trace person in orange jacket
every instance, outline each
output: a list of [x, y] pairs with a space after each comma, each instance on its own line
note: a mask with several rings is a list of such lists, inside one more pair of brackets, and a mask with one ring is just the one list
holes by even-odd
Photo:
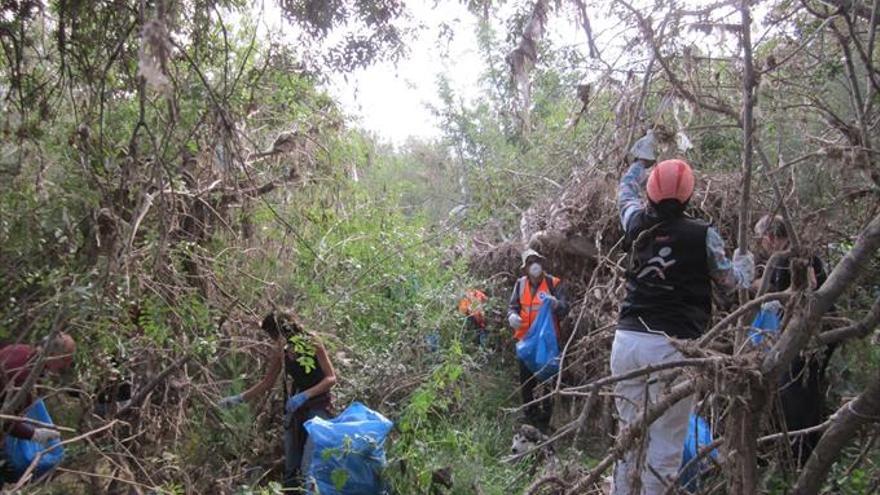
[[[546, 273], [542, 264], [544, 257], [532, 248], [523, 252], [521, 268], [526, 274], [518, 279], [513, 289], [509, 303], [508, 323], [514, 330], [514, 337], [517, 342], [523, 339], [538, 316], [543, 301], [549, 299], [552, 305], [555, 318], [557, 338], [559, 337], [559, 323], [568, 313], [570, 309], [561, 279]], [[536, 403], [525, 408], [525, 420], [542, 429], [547, 429], [552, 415], [552, 401], [546, 400], [539, 407]], [[521, 360], [519, 362], [521, 391], [523, 404], [530, 404], [534, 399], [534, 389], [538, 384], [538, 380]]]
[[485, 304], [488, 299], [485, 293], [477, 289], [469, 289], [459, 301], [458, 307], [459, 313], [466, 317], [466, 322], [468, 329], [476, 332], [475, 339], [478, 344], [481, 348], [485, 347], [488, 336], [484, 311]]

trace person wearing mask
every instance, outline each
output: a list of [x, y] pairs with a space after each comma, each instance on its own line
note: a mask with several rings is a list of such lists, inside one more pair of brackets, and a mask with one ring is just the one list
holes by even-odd
[[[45, 355], [43, 362], [43, 374], [59, 375], [71, 367], [76, 347], [74, 339], [68, 333], [60, 332], [36, 346], [25, 344], [11, 344], [0, 348], [0, 387], [3, 403], [16, 394], [20, 388], [26, 384], [41, 355]], [[3, 436], [9, 435], [17, 438], [29, 440], [45, 445], [51, 440], [60, 439], [60, 433], [54, 429], [37, 426], [26, 421], [4, 421]], [[36, 398], [32, 390], [28, 390], [22, 401], [11, 413], [21, 418]], [[5, 458], [0, 450], [0, 486], [8, 472]]]
[[[523, 339], [538, 316], [542, 303], [546, 300], [550, 300], [553, 311], [557, 340], [560, 336], [559, 323], [569, 312], [569, 306], [564, 288], [560, 279], [544, 272], [543, 256], [533, 249], [528, 249], [522, 253], [522, 263], [521, 268], [526, 273], [515, 284], [509, 301], [508, 322], [514, 332], [514, 339], [518, 342]], [[526, 405], [524, 419], [543, 430], [548, 429], [552, 413], [552, 400], [546, 400], [539, 404]], [[520, 386], [523, 404], [530, 404], [534, 399], [534, 392], [539, 381], [522, 361], [519, 361]]]
[[[779, 431], [794, 431], [808, 428], [821, 424], [827, 417], [822, 390], [827, 367], [836, 346], [830, 345], [812, 353], [802, 353], [795, 357], [779, 379], [778, 390], [781, 415], [777, 414], [776, 422], [785, 424], [779, 426]], [[755, 224], [755, 235], [759, 242], [762, 256], [767, 258], [767, 265], [761, 278], [755, 285], [764, 286], [768, 293], [785, 291], [791, 286], [791, 256], [785, 253], [789, 250], [788, 234], [782, 217], [777, 215], [765, 215]], [[821, 437], [821, 431], [792, 437], [791, 444], [798, 468], [804, 465]], [[808, 278], [812, 290], [822, 285], [827, 278], [827, 272], [821, 259], [815, 255], [810, 258]], [[777, 300], [762, 305], [762, 310], [776, 312], [780, 322], [783, 316], [783, 307]], [[784, 253], [776, 258], [771, 267], [770, 261], [775, 253]]]
[[218, 404], [222, 408], [227, 408], [246, 402], [253, 402], [269, 391], [276, 381], [283, 367], [291, 383], [289, 389], [285, 380], [285, 394], [284, 441], [285, 465], [283, 485], [285, 489], [302, 490], [312, 448], [304, 424], [313, 417], [330, 418], [332, 413], [332, 404], [330, 392], [337, 382], [337, 376], [324, 346], [313, 336], [307, 333], [292, 313], [272, 311], [263, 319], [261, 327], [272, 340], [274, 348], [267, 373], [259, 383], [242, 393], [223, 398]]
[[[750, 287], [754, 274], [754, 259], [750, 253], [735, 252], [732, 263], [726, 256], [722, 238], [710, 224], [685, 216], [685, 209], [693, 193], [695, 180], [690, 165], [682, 160], [667, 160], [656, 164], [654, 135], [650, 131], [630, 150], [635, 160], [619, 182], [618, 199], [622, 225], [625, 233], [624, 247], [628, 254], [626, 290], [613, 343], [610, 366], [613, 375], [620, 375], [653, 365], [684, 358], [671, 343], [672, 339], [695, 339], [701, 336], [710, 322], [712, 307], [712, 282], [728, 290]], [[614, 495], [662, 494], [668, 482], [679, 470], [693, 397], [689, 397], [672, 406], [650, 425], [647, 434], [648, 441], [644, 464], [637, 462], [637, 449], [629, 450], [615, 466], [612, 487]], [[634, 424], [642, 412], [659, 398], [670, 384], [662, 382], [656, 375], [643, 375], [615, 383], [614, 394], [621, 430]], [[643, 185], [647, 193], [647, 203], [642, 198]]]

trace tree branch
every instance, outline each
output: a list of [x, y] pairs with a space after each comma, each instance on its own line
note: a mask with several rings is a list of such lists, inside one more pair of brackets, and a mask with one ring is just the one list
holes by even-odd
[[719, 332], [728, 326], [745, 313], [758, 307], [764, 303], [772, 301], [785, 301], [792, 297], [792, 293], [788, 292], [775, 292], [758, 297], [741, 306], [724, 318], [701, 337], [698, 342], [698, 346], [704, 346], [710, 342]]
[[192, 358], [192, 354], [186, 354], [171, 364], [138, 392], [125, 407], [117, 411], [115, 417], [120, 417], [126, 414], [133, 409], [139, 407], [141, 404], [152, 391], [173, 372]]
[[880, 323], [880, 297], [874, 303], [866, 316], [860, 321], [854, 324], [848, 326], [827, 331], [819, 334], [816, 339], [822, 344], [827, 345], [837, 343], [847, 339], [864, 337], [873, 331]]
[[866, 390], [855, 399], [845, 404], [832, 416], [829, 427], [816, 446], [802, 471], [792, 492], [793, 495], [812, 495], [818, 493], [830, 469], [839, 456], [842, 449], [857, 433], [866, 424], [879, 422], [880, 418], [880, 381], [875, 377], [874, 382], [869, 385]]
[[715, 104], [709, 103], [699, 98], [685, 86], [684, 82], [679, 79], [671, 68], [668, 62], [662, 55], [649, 20], [644, 17], [641, 12], [624, 0], [616, 0], [634, 15], [638, 21], [639, 27], [646, 39], [655, 59], [659, 62], [670, 83], [679, 95], [694, 104], [707, 110], [713, 111], [733, 118], [741, 128], [742, 122], [740, 114], [730, 106], [725, 104]]
[[696, 384], [689, 380], [674, 386], [670, 392], [659, 398], [659, 400], [637, 417], [629, 427], [620, 432], [616, 443], [611, 452], [590, 471], [587, 476], [583, 477], [566, 493], [575, 494], [584, 494], [612, 464], [629, 450], [634, 442], [646, 432], [647, 428], [671, 407], [695, 392]]
[[766, 355], [761, 365], [762, 375], [767, 376], [777, 376], [806, 344], [817, 327], [813, 323], [819, 320], [831, 307], [840, 296], [863, 271], [863, 267], [880, 247], [880, 215], [877, 215], [861, 233], [854, 246], [837, 264], [823, 285], [813, 293], [808, 293], [806, 307], [799, 309], [794, 315], [788, 327], [774, 346]]

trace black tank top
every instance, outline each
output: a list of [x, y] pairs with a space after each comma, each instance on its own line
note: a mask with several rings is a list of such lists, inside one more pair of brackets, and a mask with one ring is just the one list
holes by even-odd
[[294, 393], [300, 392], [310, 388], [318, 384], [325, 376], [316, 356], [310, 356], [304, 357], [303, 361], [308, 360], [312, 361], [313, 365], [309, 363], [308, 370], [300, 361], [300, 356], [293, 351], [289, 349], [285, 351], [285, 370], [287, 374], [291, 379]]
[[[300, 361], [300, 357], [288, 344], [288, 348], [284, 352], [284, 371], [290, 378], [292, 390], [286, 392], [290, 395], [305, 391], [315, 386], [323, 380], [325, 375], [316, 355], [304, 356], [303, 362], [308, 362], [308, 366], [303, 365]], [[306, 404], [305, 409], [323, 408], [326, 409], [331, 407], [330, 392], [310, 398]]]

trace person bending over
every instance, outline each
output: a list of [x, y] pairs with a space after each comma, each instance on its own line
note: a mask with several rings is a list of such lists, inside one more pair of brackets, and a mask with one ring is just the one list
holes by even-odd
[[292, 313], [272, 312], [262, 320], [261, 328], [268, 333], [274, 345], [269, 368], [265, 376], [260, 382], [244, 392], [222, 399], [218, 405], [226, 408], [246, 402], [252, 402], [265, 394], [274, 384], [283, 367], [290, 384], [285, 380], [286, 396], [284, 424], [284, 441], [285, 463], [283, 487], [287, 489], [301, 489], [304, 484], [304, 478], [310, 458], [312, 446], [304, 426], [305, 422], [315, 417], [330, 418], [332, 414], [332, 404], [330, 392], [337, 382], [337, 376], [324, 346], [313, 336], [306, 332]]

